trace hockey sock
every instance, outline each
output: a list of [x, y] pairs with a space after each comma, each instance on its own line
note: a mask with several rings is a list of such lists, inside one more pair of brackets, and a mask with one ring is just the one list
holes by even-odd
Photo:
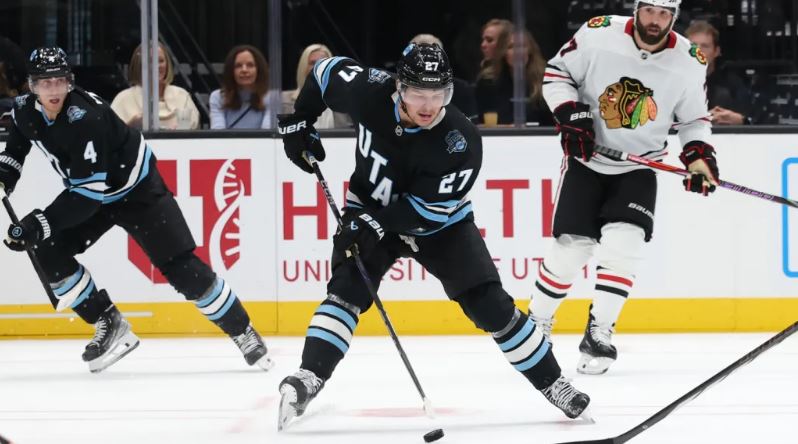
[[68, 306], [86, 322], [92, 324], [96, 323], [102, 313], [112, 305], [106, 293], [98, 291], [89, 271], [80, 264], [78, 270], [67, 278], [55, 283], [51, 283], [50, 285], [57, 300], [52, 301], [54, 307], [57, 307], [59, 302], [63, 300], [69, 304]]
[[538, 390], [544, 389], [553, 383], [561, 374], [560, 368], [552, 352], [549, 342], [545, 340], [544, 334], [529, 317], [516, 309], [512, 318], [505, 328], [492, 334], [495, 341], [513, 367], [525, 376]]
[[306, 339], [303, 351], [301, 368], [313, 371], [319, 377], [325, 381], [330, 378], [339, 361], [343, 358], [347, 351], [359, 319], [359, 309], [355, 306], [334, 295], [329, 295], [327, 299], [321, 303], [316, 310], [308, 328]]
[[573, 278], [569, 279], [563, 279], [550, 272], [544, 261], [540, 265], [536, 282], [532, 294], [532, 300], [530, 310], [536, 317], [547, 318], [552, 318], [560, 305], [566, 296], [572, 284]]
[[231, 336], [236, 336], [242, 334], [246, 329], [250, 322], [249, 316], [243, 306], [229, 286], [223, 279], [217, 277], [213, 285], [198, 299], [194, 302], [197, 308], [211, 321], [227, 334]]
[[614, 325], [618, 318], [633, 285], [634, 275], [627, 275], [605, 268], [599, 266], [597, 269], [597, 275], [595, 287], [595, 294], [593, 300], [591, 311], [598, 324], [605, 325]]

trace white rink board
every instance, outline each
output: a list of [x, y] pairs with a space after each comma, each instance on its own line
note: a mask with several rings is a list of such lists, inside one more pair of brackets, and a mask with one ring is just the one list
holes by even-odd
[[[149, 141], [160, 161], [176, 172], [178, 201], [198, 242], [218, 253], [208, 255], [217, 272], [231, 282], [241, 299], [253, 301], [314, 301], [324, 294], [334, 221], [316, 187], [315, 178], [296, 169], [285, 157], [279, 139], [158, 139]], [[660, 188], [654, 237], [646, 252], [648, 257], [635, 285], [635, 298], [797, 297], [798, 292], [798, 211], [724, 189], [707, 198], [683, 192], [680, 178], [669, 173], [659, 173]], [[484, 137], [484, 166], [472, 193], [477, 225], [485, 230], [486, 240], [507, 289], [515, 298], [527, 298], [537, 265], [534, 259], [543, 257], [552, 238], [544, 236], [544, 208], [550, 208], [558, 181], [561, 153], [553, 135], [518, 137]], [[798, 154], [793, 135], [715, 135], [722, 178], [765, 192], [798, 198]], [[153, 284], [127, 257], [127, 235], [116, 227], [79, 259], [119, 302], [183, 301], [168, 284]], [[12, 201], [21, 217], [32, 208], [45, 206], [61, 189], [60, 180], [40, 154], [32, 152]], [[415, 263], [403, 260], [387, 274], [379, 294], [386, 300], [415, 300], [442, 299], [442, 287]], [[4, 304], [43, 303], [39, 283], [25, 257], [0, 248], [0, 261], [8, 278], [4, 284]], [[343, 203], [344, 182], [352, 171], [354, 151], [354, 138], [325, 138], [328, 158], [321, 165], [337, 201]], [[236, 262], [226, 263], [222, 254], [231, 244], [219, 245], [229, 232], [230, 214], [224, 214], [230, 201], [223, 199], [224, 162], [231, 159], [238, 168], [230, 180], [247, 188], [239, 202], [240, 254]], [[316, 207], [312, 215], [288, 217], [290, 224], [283, 224], [289, 206]], [[575, 284], [572, 298], [585, 298], [590, 275]], [[191, 197], [192, 187], [205, 188], [207, 193]], [[319, 224], [320, 213], [327, 214], [326, 227]], [[667, 162], [680, 164], [674, 151]], [[205, 170], [194, 165], [206, 159]], [[679, 147], [678, 139], [673, 137], [670, 146]]]

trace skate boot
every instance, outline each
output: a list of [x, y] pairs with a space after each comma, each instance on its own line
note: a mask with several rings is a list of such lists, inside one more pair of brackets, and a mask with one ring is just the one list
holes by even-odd
[[268, 355], [268, 349], [260, 336], [251, 325], [248, 325], [245, 331], [241, 334], [237, 336], [231, 336], [231, 338], [243, 353], [246, 363], [251, 366], [256, 364], [266, 372], [273, 367], [274, 363]]
[[579, 345], [579, 349], [582, 354], [577, 367], [577, 371], [584, 374], [597, 375], [605, 373], [609, 367], [617, 358], [617, 352], [616, 347], [611, 344], [611, 338], [614, 331], [613, 325], [598, 324], [591, 313], [588, 321], [583, 339]]
[[94, 325], [96, 330], [93, 338], [86, 347], [81, 359], [87, 362], [92, 373], [100, 372], [116, 362], [135, 349], [139, 344], [139, 339], [131, 330], [130, 325], [117, 308], [112, 305], [102, 314]]
[[560, 376], [557, 380], [548, 387], [540, 391], [552, 405], [557, 407], [568, 417], [572, 419], [582, 416], [591, 400], [588, 395], [579, 391], [571, 384], [569, 379], [565, 378], [564, 376]]
[[554, 318], [549, 318], [539, 317], [529, 313], [529, 318], [538, 326], [536, 327], [540, 329], [548, 343], [552, 344], [551, 337], [553, 325], [555, 321]]
[[280, 385], [279, 390], [281, 395], [281, 399], [279, 407], [278, 431], [282, 430], [293, 418], [301, 416], [305, 411], [310, 401], [314, 399], [318, 393], [324, 386], [324, 381], [315, 375], [311, 370], [300, 369], [293, 375], [284, 378]]

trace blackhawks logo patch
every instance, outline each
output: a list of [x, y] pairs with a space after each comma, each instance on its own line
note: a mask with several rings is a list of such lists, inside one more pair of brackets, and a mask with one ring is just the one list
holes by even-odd
[[609, 16], [600, 16], [591, 18], [587, 23], [588, 28], [595, 28], [606, 27], [610, 26], [611, 22]]
[[689, 50], [690, 55], [695, 58], [697, 59], [697, 61], [703, 65], [707, 65], [707, 61], [706, 57], [701, 50], [696, 44], [691, 44], [691, 46]]
[[634, 129], [656, 119], [658, 109], [653, 97], [654, 91], [644, 86], [639, 80], [623, 76], [619, 81], [608, 86], [599, 98], [599, 108], [600, 114], [608, 129], [614, 129], [621, 128]]

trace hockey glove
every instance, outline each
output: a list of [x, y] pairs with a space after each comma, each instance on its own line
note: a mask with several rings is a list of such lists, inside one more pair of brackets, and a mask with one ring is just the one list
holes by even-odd
[[48, 222], [40, 210], [35, 210], [20, 220], [19, 224], [13, 224], [9, 226], [7, 233], [7, 238], [4, 242], [7, 247], [15, 251], [24, 251], [28, 245], [34, 245], [38, 242], [50, 237], [50, 227]]
[[556, 122], [556, 126], [561, 138], [561, 145], [566, 155], [580, 158], [585, 161], [589, 161], [593, 155], [595, 143], [595, 135], [593, 117], [589, 105], [579, 102], [568, 101], [558, 106], [553, 112]]
[[306, 162], [302, 156], [304, 151], [308, 151], [319, 161], [323, 161], [326, 156], [319, 134], [307, 117], [295, 114], [282, 114], [278, 116], [278, 131], [281, 135], [283, 140], [285, 153], [290, 160], [301, 169], [308, 173], [313, 173], [312, 167]]
[[378, 243], [384, 237], [385, 232], [381, 224], [368, 213], [360, 211], [347, 211], [342, 218], [342, 225], [334, 236], [333, 241], [335, 250], [342, 252], [348, 257], [356, 253], [363, 257], [368, 257]]
[[0, 184], [5, 190], [6, 194], [10, 195], [14, 189], [20, 177], [21, 164], [8, 155], [0, 155]]
[[686, 144], [680, 156], [681, 161], [692, 174], [684, 179], [683, 183], [686, 191], [700, 193], [706, 196], [710, 193], [715, 191], [719, 178], [719, 172], [716, 161], [714, 148], [710, 145], [700, 141], [691, 141]]

